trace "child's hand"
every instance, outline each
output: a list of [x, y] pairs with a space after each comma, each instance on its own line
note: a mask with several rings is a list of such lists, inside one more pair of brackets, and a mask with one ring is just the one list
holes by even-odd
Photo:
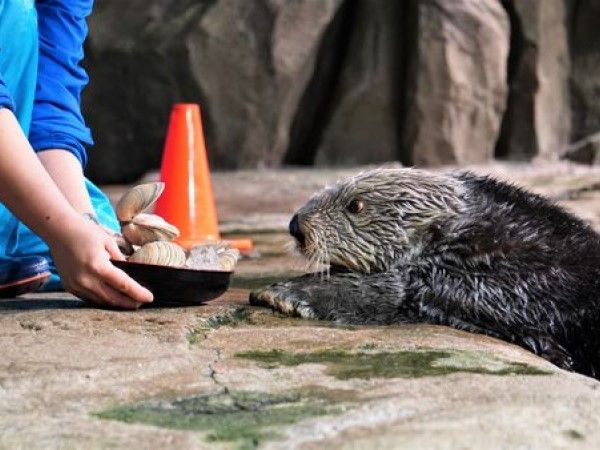
[[83, 174], [77, 160], [66, 151], [50, 151], [41, 157], [69, 197], [71, 204], [50, 176], [31, 147], [14, 114], [7, 108], [0, 108], [0, 200], [49, 245], [59, 273], [66, 289], [83, 298], [98, 304], [133, 309], [152, 301], [152, 294], [110, 263], [110, 258], [123, 259], [113, 238], [96, 225], [85, 220], [77, 211], [91, 210], [91, 204], [84, 186]]
[[144, 303], [150, 303], [153, 299], [152, 293], [141, 286], [121, 270], [111, 264], [110, 259], [120, 260], [124, 259], [113, 237], [99, 226], [82, 220], [64, 232], [58, 240], [50, 243], [52, 254], [65, 289], [77, 296], [97, 304], [130, 309], [136, 309]]

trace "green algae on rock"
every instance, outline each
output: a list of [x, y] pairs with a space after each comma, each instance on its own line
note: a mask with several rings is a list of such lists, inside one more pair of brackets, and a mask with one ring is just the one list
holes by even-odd
[[237, 308], [231, 309], [223, 313], [203, 318], [188, 332], [187, 337], [188, 343], [192, 345], [197, 343], [204, 339], [208, 332], [219, 328], [222, 326], [236, 326], [243, 323], [248, 323], [250, 320], [248, 308], [238, 307]]
[[231, 284], [232, 288], [250, 289], [251, 290], [263, 287], [274, 283], [283, 281], [303, 274], [303, 272], [291, 271], [287, 271], [285, 272], [278, 272], [259, 275], [236, 274], [232, 277]]
[[294, 317], [275, 311], [261, 307], [252, 311], [250, 319], [248, 323], [252, 325], [267, 328], [275, 328], [288, 327], [290, 328], [309, 327], [335, 329], [353, 331], [360, 329], [360, 326], [349, 324], [341, 324], [333, 321], [315, 320], [302, 319]]
[[550, 373], [523, 363], [509, 362], [488, 355], [484, 353], [429, 350], [424, 349], [412, 351], [382, 352], [351, 352], [333, 349], [307, 353], [293, 353], [276, 349], [269, 351], [253, 351], [237, 353], [236, 357], [257, 361], [261, 363], [267, 368], [272, 369], [279, 366], [295, 366], [308, 363], [326, 364], [328, 374], [342, 380], [357, 378], [365, 379], [376, 378], [415, 378], [429, 376], [438, 376], [461, 372], [495, 375], [545, 375]]
[[326, 396], [302, 395], [298, 392], [286, 394], [272, 394], [264, 392], [247, 391], [227, 392], [205, 395], [171, 401], [146, 402], [130, 405], [119, 406], [99, 412], [95, 415], [102, 419], [116, 420], [128, 423], [137, 423], [182, 430], [206, 432], [206, 440], [216, 442], [234, 442], [238, 449], [255, 448], [260, 442], [280, 437], [274, 427], [292, 424], [306, 418], [341, 412], [340, 407], [336, 407]]

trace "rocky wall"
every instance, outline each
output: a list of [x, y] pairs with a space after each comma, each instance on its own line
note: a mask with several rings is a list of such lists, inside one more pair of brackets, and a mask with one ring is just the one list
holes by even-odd
[[[382, 0], [132, 0], [127, 2], [97, 0], [89, 25], [85, 65], [92, 81], [84, 94], [84, 113], [94, 132], [96, 147], [90, 150], [89, 177], [102, 183], [131, 181], [159, 165], [170, 107], [175, 102], [201, 103], [212, 168], [224, 169], [275, 167], [282, 164], [347, 166], [396, 160], [411, 165], [469, 164], [486, 162], [494, 158], [521, 160], [541, 159], [554, 160], [566, 154], [570, 143], [600, 131], [600, 0], [413, 0], [401, 2]], [[596, 154], [582, 162], [599, 161]]]

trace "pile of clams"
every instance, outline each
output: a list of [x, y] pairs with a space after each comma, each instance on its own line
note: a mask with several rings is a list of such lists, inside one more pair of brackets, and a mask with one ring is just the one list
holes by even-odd
[[154, 204], [164, 190], [164, 182], [153, 182], [136, 186], [124, 194], [116, 205], [116, 213], [121, 226], [121, 235], [117, 235], [117, 243], [129, 262], [133, 262], [201, 270], [233, 271], [239, 257], [239, 250], [229, 247], [225, 242], [212, 242], [194, 246], [188, 251], [173, 241], [180, 235], [179, 230], [159, 216], [145, 212]]

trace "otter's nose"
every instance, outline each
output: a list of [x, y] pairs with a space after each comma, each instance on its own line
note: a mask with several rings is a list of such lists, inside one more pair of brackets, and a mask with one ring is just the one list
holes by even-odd
[[300, 228], [299, 219], [297, 214], [295, 215], [294, 215], [289, 224], [289, 232], [292, 236], [298, 240], [300, 244], [304, 244], [304, 236], [301, 231]]

